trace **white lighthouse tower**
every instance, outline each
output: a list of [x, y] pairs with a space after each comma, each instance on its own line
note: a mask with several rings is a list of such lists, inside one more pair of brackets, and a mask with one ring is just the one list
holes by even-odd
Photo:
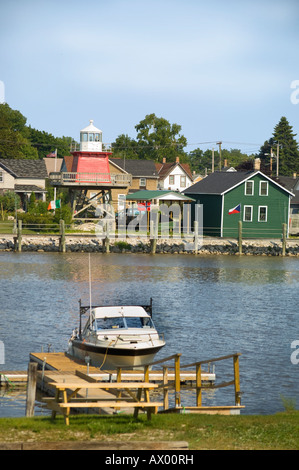
[[93, 120], [90, 120], [90, 124], [86, 127], [80, 131], [80, 152], [102, 152], [102, 132], [101, 130], [96, 128], [93, 123]]

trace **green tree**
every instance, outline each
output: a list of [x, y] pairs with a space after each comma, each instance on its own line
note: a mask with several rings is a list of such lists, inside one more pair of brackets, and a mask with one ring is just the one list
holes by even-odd
[[293, 129], [286, 118], [287, 117], [282, 117], [279, 123], [275, 126], [273, 134], [273, 140], [276, 145], [276, 150], [279, 145], [279, 174], [289, 176], [294, 172], [299, 172], [299, 155], [298, 144], [295, 139], [296, 134], [293, 133]]
[[182, 128], [177, 124], [171, 124], [166, 119], [157, 117], [155, 114], [148, 114], [136, 127], [139, 158], [150, 159], [157, 161], [162, 161], [164, 157], [169, 161], [175, 161], [176, 156], [185, 156], [184, 148], [187, 144], [186, 138], [180, 134]]
[[29, 138], [31, 145], [37, 152], [40, 159], [44, 158], [50, 153], [57, 149], [57, 156], [62, 158], [66, 155], [70, 155], [70, 149], [71, 143], [73, 139], [70, 137], [64, 137], [59, 138], [55, 137], [51, 134], [44, 131], [40, 131], [29, 126], [28, 131]]
[[286, 117], [282, 117], [274, 129], [273, 136], [262, 145], [259, 154], [257, 155], [261, 160], [261, 169], [266, 173], [270, 173], [270, 159], [272, 154], [274, 158], [272, 159], [273, 169], [273, 173], [276, 173], [277, 157], [277, 149], [279, 156], [279, 175], [291, 176], [295, 172], [299, 172], [299, 153], [298, 144], [295, 139], [296, 134], [293, 133], [293, 130]]
[[1, 194], [0, 195], [0, 204], [4, 211], [11, 213], [13, 213], [15, 210], [20, 208], [21, 204], [19, 195], [18, 195], [12, 191], [6, 191], [5, 193]]
[[113, 153], [113, 157], [117, 157], [121, 158], [125, 157], [129, 159], [137, 159], [138, 157], [138, 143], [127, 135], [123, 134], [122, 134], [117, 137], [115, 141], [112, 145]]
[[37, 150], [31, 146], [29, 139], [29, 133], [26, 124], [27, 119], [17, 110], [12, 110], [7, 103], [0, 104], [0, 158], [21, 159], [19, 158], [37, 159], [38, 155]]
[[189, 153], [189, 158], [191, 169], [191, 170], [197, 172], [195, 173], [203, 174], [206, 170], [211, 173], [212, 165], [212, 151], [210, 150], [206, 150], [205, 152], [201, 149], [200, 148], [196, 148]]

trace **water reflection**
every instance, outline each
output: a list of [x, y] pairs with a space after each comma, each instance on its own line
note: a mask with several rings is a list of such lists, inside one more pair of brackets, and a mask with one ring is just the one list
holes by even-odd
[[[291, 342], [298, 338], [298, 313], [297, 302], [299, 279], [299, 261], [294, 258], [286, 258], [215, 256], [122, 254], [91, 254], [92, 300], [93, 304], [146, 304], [152, 296], [154, 303], [154, 321], [159, 331], [164, 332], [167, 344], [157, 357], [163, 357], [180, 352], [185, 363], [241, 351], [241, 387], [244, 392], [243, 399], [247, 413], [260, 412], [273, 412], [281, 409], [280, 394], [292, 397], [298, 396], [299, 386], [297, 367], [290, 363]], [[0, 253], [0, 338], [5, 344], [5, 365], [0, 367], [9, 370], [27, 370], [29, 353], [46, 349], [50, 343], [56, 351], [66, 350], [68, 338], [73, 328], [78, 325], [78, 300], [89, 303], [89, 277], [88, 254], [32, 253]], [[225, 375], [227, 369], [216, 366], [217, 379]], [[3, 411], [3, 405], [0, 409], [0, 416]]]

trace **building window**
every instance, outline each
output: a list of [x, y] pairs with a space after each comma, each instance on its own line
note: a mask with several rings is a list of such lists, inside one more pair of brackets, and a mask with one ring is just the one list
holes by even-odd
[[146, 187], [146, 178], [140, 178], [139, 185], [140, 183], [140, 187]]
[[258, 221], [261, 222], [267, 222], [267, 211], [268, 207], [266, 206], [259, 206], [258, 211]]
[[268, 182], [266, 181], [260, 181], [259, 195], [262, 196], [268, 196]]
[[175, 179], [174, 175], [170, 175], [169, 178], [169, 183], [170, 185], [174, 185], [175, 181]]
[[248, 222], [252, 222], [253, 206], [244, 206], [243, 221]]
[[254, 181], [246, 181], [245, 186], [245, 195], [250, 195], [248, 196], [254, 195]]
[[186, 187], [186, 176], [182, 175], [181, 174], [180, 181], [180, 186], [182, 187]]
[[3, 182], [3, 173], [4, 172], [0, 171], [0, 182]]
[[82, 133], [81, 136], [81, 141], [83, 142], [87, 142], [88, 140], [88, 134], [86, 133]]

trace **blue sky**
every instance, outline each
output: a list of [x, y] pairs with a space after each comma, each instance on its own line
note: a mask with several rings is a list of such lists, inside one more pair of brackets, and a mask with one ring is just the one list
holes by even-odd
[[182, 126], [182, 133], [188, 140], [187, 152], [197, 147], [204, 149], [215, 147], [218, 140], [223, 141], [223, 148], [239, 148], [248, 153], [257, 152], [265, 140], [272, 136], [274, 127], [284, 115], [299, 136], [299, 104], [291, 103], [291, 83], [299, 78], [298, 62], [299, 42], [298, 22], [299, 18], [299, 2], [295, 0], [208, 0], [152, 0], [146, 2], [142, 0], [92, 0], [85, 2], [74, 0], [1, 0], [0, 6], [0, 80], [5, 91], [5, 101], [14, 109], [20, 110], [32, 127], [49, 132], [58, 137], [64, 135], [78, 140], [80, 131], [93, 119], [95, 125], [103, 131], [103, 142], [110, 143], [123, 133], [136, 138], [135, 125], [151, 113]]

